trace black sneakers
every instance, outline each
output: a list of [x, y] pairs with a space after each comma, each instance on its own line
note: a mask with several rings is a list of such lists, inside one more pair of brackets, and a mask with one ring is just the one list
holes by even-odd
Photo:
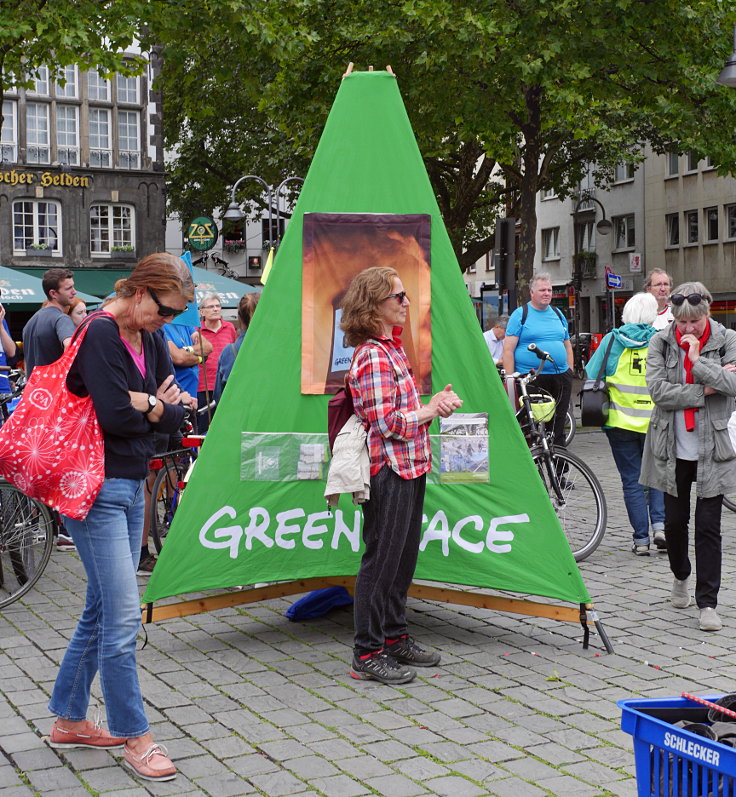
[[390, 685], [408, 683], [415, 678], [416, 672], [412, 669], [401, 664], [384, 650], [380, 650], [363, 657], [354, 656], [350, 673], [351, 677], [360, 680], [376, 680], [382, 683]]
[[425, 650], [418, 645], [410, 635], [404, 635], [398, 639], [386, 642], [385, 651], [398, 662], [402, 664], [406, 664], [417, 667], [429, 667], [438, 665], [441, 658], [440, 653]]

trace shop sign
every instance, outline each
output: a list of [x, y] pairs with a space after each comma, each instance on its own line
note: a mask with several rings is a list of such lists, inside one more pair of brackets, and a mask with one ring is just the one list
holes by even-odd
[[91, 177], [85, 176], [73, 175], [67, 172], [54, 172], [46, 171], [42, 173], [26, 172], [13, 169], [0, 172], [0, 182], [13, 186], [20, 185], [39, 185], [43, 187], [72, 187], [89, 188]]
[[190, 247], [199, 251], [205, 251], [210, 249], [214, 246], [218, 239], [219, 233], [218, 229], [214, 221], [207, 217], [197, 217], [188, 226], [187, 238]]

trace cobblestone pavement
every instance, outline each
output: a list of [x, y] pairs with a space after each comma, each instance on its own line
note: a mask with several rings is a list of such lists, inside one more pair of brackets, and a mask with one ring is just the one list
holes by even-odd
[[359, 795], [474, 797], [478, 795], [636, 795], [631, 737], [621, 731], [618, 698], [676, 696], [685, 691], [711, 695], [736, 690], [736, 656], [733, 643], [736, 624], [736, 515], [724, 510], [724, 583], [720, 597], [724, 631], [707, 635], [697, 629], [697, 609], [675, 610], [667, 602], [671, 579], [665, 555], [634, 558], [618, 478], [603, 434], [579, 431], [572, 448], [593, 466], [607, 490], [610, 523], [603, 544], [580, 568], [616, 651], [607, 656], [597, 635], [588, 651], [582, 651], [580, 626], [465, 607], [410, 600], [410, 623], [423, 643], [443, 651], [442, 667], [421, 672], [414, 683], [396, 688], [352, 680], [347, 674], [351, 642], [351, 612], [344, 609], [305, 624], [286, 621], [284, 613], [292, 598], [148, 625], [148, 645], [138, 653], [142, 687], [155, 738], [167, 745], [181, 772], [175, 781], [164, 784], [139, 783], [111, 754], [99, 751], [53, 751], [42, 739], [52, 724], [46, 706], [58, 664], [80, 611], [84, 590], [83, 571], [76, 554], [54, 552], [45, 575], [26, 600], [0, 613], [0, 751], [0, 795], [116, 795], [177, 794], [353, 797]]

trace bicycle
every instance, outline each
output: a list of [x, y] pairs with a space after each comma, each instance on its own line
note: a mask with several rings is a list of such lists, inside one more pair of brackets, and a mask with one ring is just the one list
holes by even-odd
[[55, 522], [50, 510], [40, 502], [27, 496], [14, 486], [0, 479], [0, 610], [27, 594], [39, 579], [48, 563], [54, 543]]
[[607, 522], [607, 507], [602, 487], [591, 469], [578, 457], [562, 448], [555, 448], [550, 441], [551, 436], [546, 429], [546, 424], [554, 415], [554, 399], [548, 394], [529, 394], [528, 387], [534, 380], [543, 366], [543, 361], [553, 361], [549, 354], [530, 343], [529, 349], [539, 356], [542, 365], [539, 369], [524, 376], [517, 374], [511, 375], [518, 389], [522, 427], [538, 472], [547, 491], [576, 561], [582, 561], [596, 550], [604, 536]]
[[149, 532], [153, 540], [157, 553], [160, 553], [169, 531], [174, 516], [180, 501], [181, 495], [197, 456], [196, 449], [202, 444], [203, 436], [193, 435], [182, 437], [181, 447], [164, 453], [151, 460], [149, 464], [150, 470], [157, 472], [151, 490], [151, 499], [149, 507], [149, 515], [150, 521]]

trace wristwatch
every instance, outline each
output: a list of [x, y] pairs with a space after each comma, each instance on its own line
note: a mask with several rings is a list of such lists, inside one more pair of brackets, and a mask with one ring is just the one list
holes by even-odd
[[158, 399], [153, 395], [148, 394], [148, 400], [147, 398], [148, 404], [147, 408], [143, 412], [144, 415], [148, 415], [158, 404]]

